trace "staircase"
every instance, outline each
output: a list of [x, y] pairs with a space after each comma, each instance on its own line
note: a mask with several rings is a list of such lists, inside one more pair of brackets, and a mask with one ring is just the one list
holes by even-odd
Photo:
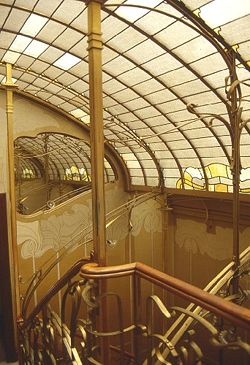
[[[250, 310], [231, 301], [239, 301], [244, 304], [245, 289], [240, 288], [238, 293], [231, 295], [233, 277], [232, 262], [202, 290], [141, 263], [135, 263], [110, 267], [100, 267], [88, 258], [79, 261], [61, 278], [29, 313], [23, 310], [23, 317], [19, 319], [20, 364], [122, 364], [154, 365], [167, 364], [187, 365], [192, 364], [249, 365], [250, 347], [249, 343]], [[249, 275], [250, 248], [241, 253], [241, 268], [239, 276]], [[59, 291], [63, 291], [61, 311], [57, 313], [53, 308], [53, 298]], [[176, 305], [168, 306], [170, 300]], [[115, 292], [118, 282], [120, 290]]]

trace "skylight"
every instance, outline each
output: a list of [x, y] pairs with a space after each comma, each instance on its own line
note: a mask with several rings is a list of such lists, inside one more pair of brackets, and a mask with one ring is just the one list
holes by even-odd
[[4, 56], [3, 59], [3, 61], [8, 62], [6, 63], [14, 64], [19, 57], [20, 55], [20, 53], [9, 51], [7, 51]]
[[78, 108], [79, 109], [76, 109], [72, 111], [71, 110], [71, 114], [77, 118], [81, 119], [80, 120], [86, 124], [89, 124], [90, 122], [90, 117], [87, 113], [82, 110]]
[[82, 110], [78, 108], [79, 109], [76, 109], [72, 111], [71, 110], [71, 114], [77, 118], [79, 118], [83, 117], [86, 113]]
[[49, 46], [41, 41], [33, 40], [26, 50], [23, 52], [27, 55], [29, 55], [35, 57], [41, 56], [39, 55], [44, 52]]
[[10, 50], [11, 50], [19, 52], [23, 52], [24, 50], [28, 45], [31, 41], [31, 39], [27, 37], [21, 35], [17, 35], [15, 39], [12, 44], [11, 43]]
[[87, 114], [86, 114], [81, 118], [80, 118], [82, 122], [86, 124], [90, 124], [90, 116]]
[[46, 18], [35, 14], [31, 14], [27, 20], [24, 25], [21, 29], [21, 33], [23, 33], [32, 36], [36, 36], [37, 34], [41, 29], [47, 21], [47, 19]]
[[214, 28], [227, 23], [233, 20], [241, 17], [250, 13], [250, 0], [215, 0], [202, 7], [201, 8], [200, 16], [210, 27]]
[[138, 19], [144, 15], [150, 11], [139, 7], [142, 6], [146, 6], [152, 8], [156, 6], [163, 1], [157, 0], [149, 0], [146, 2], [143, 0], [128, 0], [123, 4], [133, 5], [137, 5], [138, 7], [123, 6], [121, 5], [116, 11], [117, 14], [126, 19], [132, 22], [134, 22]]
[[81, 61], [81, 59], [69, 53], [65, 53], [64, 55], [59, 58], [55, 63], [54, 61], [54, 66], [58, 67], [62, 69], [67, 70], [69, 69]]

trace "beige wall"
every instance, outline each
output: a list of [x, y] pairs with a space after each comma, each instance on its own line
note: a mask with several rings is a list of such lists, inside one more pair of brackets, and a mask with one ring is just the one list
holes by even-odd
[[[228, 202], [211, 199], [208, 207], [199, 201], [194, 207], [195, 196], [183, 205], [179, 203], [180, 199], [171, 198], [170, 206], [172, 210], [167, 210], [161, 196], [144, 203], [119, 217], [107, 232], [107, 239], [115, 244], [107, 247], [107, 261], [110, 266], [129, 262], [140, 261], [203, 288], [231, 259], [232, 255], [232, 232], [231, 211], [228, 211]], [[78, 196], [63, 204], [53, 210], [27, 217], [18, 216], [18, 242], [20, 273], [26, 283], [22, 285], [21, 291], [24, 292], [29, 277], [40, 267], [44, 268], [50, 257], [55, 257], [57, 250], [71, 240], [81, 229], [90, 225], [92, 220], [91, 213], [91, 193], [87, 192]], [[38, 105], [18, 95], [15, 98], [15, 136], [27, 135], [33, 136], [46, 130], [66, 133], [84, 138], [85, 132], [76, 124], [48, 109]], [[63, 261], [57, 264], [49, 279], [37, 293], [37, 297], [44, 294], [55, 280], [76, 260], [84, 255], [88, 254], [92, 246], [90, 244], [86, 250], [82, 246], [65, 257]], [[133, 196], [125, 192], [121, 179], [118, 183], [109, 184], [106, 188], [106, 198], [107, 212], [119, 206]], [[128, 280], [122, 281], [118, 280], [112, 284], [112, 289], [119, 291], [123, 297], [125, 305], [129, 306], [128, 290], [131, 284]], [[250, 230], [249, 225], [246, 220], [241, 225], [241, 250], [248, 245]], [[152, 286], [145, 284], [143, 288], [143, 297], [151, 293]], [[154, 289], [157, 294], [162, 295], [161, 291]], [[91, 238], [90, 233], [82, 239]], [[130, 315], [128, 310], [127, 320], [129, 323]], [[2, 103], [0, 112], [4, 114]]]
[[57, 198], [74, 190], [74, 186], [72, 184], [65, 182], [58, 183], [56, 182], [52, 183], [47, 187], [44, 182], [44, 178], [39, 178], [35, 179], [31, 179], [23, 181], [16, 186], [16, 196], [17, 200], [21, 200], [26, 210], [25, 210], [24, 214], [29, 215], [41, 209], [43, 210], [48, 200], [53, 200]]
[[34, 137], [38, 134], [46, 131], [51, 132], [63, 133], [71, 135], [87, 140], [89, 140], [89, 136], [82, 127], [76, 122], [65, 117], [46, 107], [26, 98], [25, 98], [18, 94], [14, 94], [14, 137], [16, 138], [22, 136], [29, 136]]

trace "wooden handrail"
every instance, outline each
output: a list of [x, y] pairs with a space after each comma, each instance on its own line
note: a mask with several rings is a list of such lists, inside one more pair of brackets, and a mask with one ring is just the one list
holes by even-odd
[[80, 273], [81, 277], [88, 279], [101, 279], [114, 278], [131, 275], [146, 279], [150, 282], [170, 291], [172, 293], [182, 297], [188, 301], [196, 304], [214, 313], [227, 319], [232, 323], [243, 328], [250, 329], [250, 310], [233, 303], [225, 300], [220, 297], [214, 295], [206, 292], [199, 288], [192, 285], [139, 262], [116, 266], [100, 267], [95, 263], [89, 263], [82, 266]]
[[27, 317], [28, 318], [19, 318], [19, 323], [22, 323], [22, 328], [26, 328], [30, 326], [32, 323], [34, 319], [39, 313], [42, 310], [43, 306], [47, 304], [52, 298], [55, 295], [64, 287], [66, 283], [78, 273], [79, 273], [81, 267], [85, 264], [90, 261], [90, 258], [83, 258], [78, 261], [59, 279], [54, 286], [51, 287], [46, 294], [38, 303]]

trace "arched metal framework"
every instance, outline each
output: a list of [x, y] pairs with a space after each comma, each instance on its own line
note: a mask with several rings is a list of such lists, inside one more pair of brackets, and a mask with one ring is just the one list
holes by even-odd
[[[215, 165], [230, 166], [233, 153], [231, 121], [232, 107], [229, 96], [225, 89], [225, 78], [237, 72], [240, 88], [241, 123], [245, 123], [241, 133], [241, 163], [246, 172], [250, 165], [249, 151], [250, 141], [248, 121], [249, 117], [249, 74], [250, 64], [249, 45], [250, 3], [243, 0], [236, 2], [228, 1], [224, 13], [216, 13], [218, 0], [182, 0], [157, 0], [143, 1], [123, 0], [111, 1], [107, 0], [103, 6], [102, 26], [104, 47], [103, 52], [104, 131], [106, 142], [114, 147], [128, 168], [132, 185], [196, 188], [195, 182], [188, 186], [187, 174], [193, 172], [192, 178], [203, 190], [213, 190], [216, 177]], [[0, 1], [1, 17], [0, 60], [13, 63], [13, 75], [21, 91], [55, 106], [88, 125], [89, 121], [88, 97], [87, 12], [85, 1], [57, 0], [45, 5], [43, 0], [28, 1]], [[51, 157], [50, 174], [55, 177], [66, 167], [69, 156], [76, 148], [72, 144], [58, 162], [57, 157]], [[241, 181], [242, 189], [250, 178], [247, 171]], [[80, 155], [77, 151], [72, 163], [77, 164]], [[4, 66], [0, 66], [0, 73], [4, 79]], [[89, 161], [86, 157], [85, 168], [90, 169]], [[230, 183], [227, 191], [233, 191]], [[224, 184], [217, 184], [218, 188]]]
[[[45, 176], [45, 162], [48, 161], [48, 177], [50, 181], [57, 182], [66, 180], [75, 181], [91, 181], [90, 147], [88, 143], [73, 137], [56, 133], [43, 133], [34, 138], [22, 137], [18, 138], [15, 143], [16, 156], [16, 169], [21, 175], [22, 178], [37, 178]], [[105, 157], [105, 169], [104, 174], [105, 182], [115, 181], [115, 173], [108, 160]], [[25, 169], [31, 170], [33, 173], [27, 173], [27, 176], [23, 176], [25, 172]]]

